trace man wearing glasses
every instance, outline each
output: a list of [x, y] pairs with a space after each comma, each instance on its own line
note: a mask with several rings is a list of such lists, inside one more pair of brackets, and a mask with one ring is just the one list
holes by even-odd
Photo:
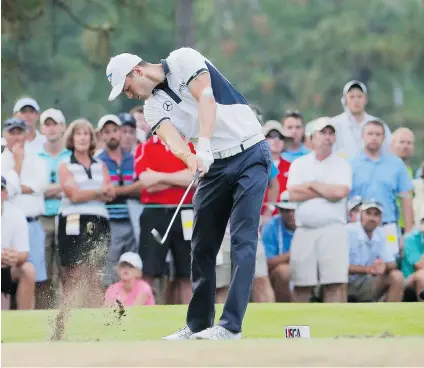
[[349, 278], [348, 293], [350, 298], [358, 302], [369, 302], [383, 300], [387, 302], [401, 302], [403, 297], [404, 283], [404, 279], [401, 271], [397, 269], [396, 260], [393, 254], [387, 246], [384, 233], [380, 227], [382, 220], [383, 206], [374, 199], [363, 202], [360, 208], [360, 221], [355, 222], [347, 225], [349, 240]]
[[304, 121], [303, 117], [301, 113], [297, 111], [287, 111], [284, 116], [282, 120], [283, 129], [284, 129], [285, 136], [291, 138], [290, 143], [290, 147], [287, 146], [282, 154], [282, 158], [287, 161], [291, 163], [296, 159], [310, 153], [310, 151], [303, 143], [305, 134]]
[[63, 136], [66, 126], [65, 117], [61, 111], [53, 108], [50, 108], [42, 113], [40, 117], [40, 122], [42, 134], [46, 137], [46, 141], [43, 145], [39, 155], [46, 162], [48, 169], [48, 178], [49, 184], [44, 194], [45, 213], [40, 217], [40, 221], [44, 228], [46, 234], [45, 243], [45, 252], [47, 272], [47, 280], [37, 287], [36, 307], [40, 309], [49, 309], [55, 307], [55, 293], [58, 289], [59, 265], [56, 247], [57, 231], [56, 220], [61, 202], [62, 194], [62, 190], [58, 180], [57, 172], [60, 163], [71, 156], [71, 151], [64, 148]]

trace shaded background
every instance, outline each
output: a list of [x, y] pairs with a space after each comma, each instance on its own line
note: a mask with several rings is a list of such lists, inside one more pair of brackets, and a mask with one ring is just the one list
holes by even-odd
[[121, 98], [111, 103], [106, 102], [110, 88], [105, 75], [105, 68], [110, 57], [121, 52], [136, 53], [149, 62], [158, 62], [178, 46], [193, 46], [212, 61], [223, 73], [251, 102], [261, 105], [266, 119], [280, 119], [285, 109], [299, 109], [308, 121], [320, 115], [335, 115], [343, 111], [340, 101], [343, 85], [355, 77], [363, 81], [369, 90], [368, 112], [384, 119], [392, 129], [402, 125], [412, 128], [416, 135], [416, 152], [413, 163], [415, 168], [424, 156], [424, 0], [2, 0], [2, 120], [10, 115], [15, 101], [23, 95], [35, 97], [43, 110], [52, 107], [61, 109], [69, 122], [78, 117], [86, 116], [96, 125], [99, 118], [106, 113], [117, 113], [129, 109], [140, 102]]

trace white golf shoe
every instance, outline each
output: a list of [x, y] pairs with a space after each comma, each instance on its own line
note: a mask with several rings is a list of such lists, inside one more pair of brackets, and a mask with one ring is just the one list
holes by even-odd
[[234, 333], [222, 327], [223, 326], [216, 325], [215, 327], [209, 328], [197, 333], [192, 334], [190, 337], [191, 340], [195, 340], [197, 339], [199, 340], [203, 339], [212, 340], [230, 340], [235, 339], [233, 340], [241, 339], [241, 333]]
[[185, 327], [181, 329], [170, 335], [163, 337], [163, 340], [171, 340], [175, 341], [180, 340], [189, 340], [193, 333], [188, 326], [185, 326]]

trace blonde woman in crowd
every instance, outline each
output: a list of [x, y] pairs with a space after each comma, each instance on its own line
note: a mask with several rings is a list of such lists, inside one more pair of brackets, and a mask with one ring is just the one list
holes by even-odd
[[64, 135], [66, 148], [72, 152], [71, 158], [59, 165], [59, 181], [64, 194], [59, 212], [58, 239], [58, 250], [62, 271], [63, 294], [53, 339], [62, 339], [66, 318], [71, 307], [97, 307], [102, 305], [103, 293], [100, 274], [105, 262], [110, 240], [110, 230], [105, 202], [110, 201], [115, 197], [115, 191], [110, 182], [110, 178], [106, 166], [92, 157], [96, 146], [95, 137], [95, 132], [90, 122], [84, 119], [78, 119], [71, 123]]

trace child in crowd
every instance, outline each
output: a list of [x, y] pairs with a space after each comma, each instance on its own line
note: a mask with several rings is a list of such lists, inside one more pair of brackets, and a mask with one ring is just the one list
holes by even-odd
[[140, 257], [137, 253], [127, 252], [122, 254], [118, 263], [117, 270], [120, 281], [109, 286], [105, 294], [105, 306], [116, 306], [117, 301], [118, 301], [127, 307], [131, 306], [150, 305], [154, 305], [155, 302], [152, 290], [148, 283], [142, 280], [142, 261]]

